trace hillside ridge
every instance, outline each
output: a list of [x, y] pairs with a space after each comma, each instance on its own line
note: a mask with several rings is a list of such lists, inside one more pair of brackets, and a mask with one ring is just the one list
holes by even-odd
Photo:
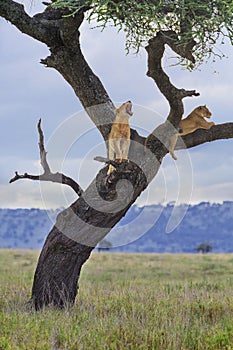
[[[220, 204], [211, 204], [207, 202], [203, 202], [195, 205], [180, 205], [175, 207], [171, 203], [165, 206], [158, 204], [142, 207], [133, 205], [126, 215], [110, 233], [106, 238], [111, 243], [113, 247], [112, 251], [128, 252], [189, 253], [193, 253], [198, 245], [204, 242], [209, 242], [212, 246], [215, 253], [233, 253], [233, 201], [227, 201]], [[33, 209], [0, 209], [0, 248], [41, 249], [44, 241], [55, 221], [57, 214], [62, 209], [52, 210], [45, 210]]]

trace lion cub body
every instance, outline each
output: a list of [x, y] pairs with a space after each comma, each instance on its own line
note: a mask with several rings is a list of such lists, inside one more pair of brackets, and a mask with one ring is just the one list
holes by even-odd
[[[133, 115], [132, 109], [132, 105], [131, 101], [126, 101], [128, 102], [123, 103], [119, 108], [115, 109], [115, 114], [116, 114], [111, 130], [109, 137], [109, 159], [114, 160], [120, 162], [128, 160], [128, 155], [130, 144], [130, 131], [129, 118]], [[107, 174], [111, 174], [114, 169], [115, 168], [110, 164]]]
[[170, 147], [169, 151], [174, 160], [178, 159], [175, 155], [174, 151], [178, 136], [182, 136], [191, 133], [200, 128], [206, 129], [210, 129], [216, 123], [212, 122], [208, 122], [203, 118], [210, 118], [212, 114], [206, 106], [199, 106], [194, 109], [186, 118], [180, 121], [179, 127], [181, 130], [180, 132], [175, 134], [171, 139]]

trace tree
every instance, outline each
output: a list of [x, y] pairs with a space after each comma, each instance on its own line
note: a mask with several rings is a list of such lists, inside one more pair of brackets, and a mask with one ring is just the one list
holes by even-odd
[[200, 253], [201, 252], [202, 254], [206, 254], [212, 251], [212, 249], [213, 249], [211, 244], [209, 242], [205, 242], [203, 243], [202, 243], [195, 248], [196, 251]]
[[[176, 88], [162, 68], [162, 60], [166, 44], [183, 60], [188, 68], [192, 69], [197, 64], [214, 53], [214, 45], [219, 37], [232, 39], [232, 1], [195, 1], [190, 0], [164, 1], [142, 1], [138, 2], [117, 0], [111, 1], [61, 0], [44, 3], [46, 7], [43, 13], [39, 13], [31, 17], [25, 12], [23, 5], [11, 0], [5, 0], [0, 3], [0, 15], [13, 24], [21, 31], [47, 45], [51, 54], [40, 62], [44, 65], [56, 69], [71, 86], [91, 119], [95, 124], [105, 141], [107, 141], [114, 115], [114, 105], [100, 80], [93, 72], [85, 59], [80, 43], [80, 33], [79, 28], [86, 15], [90, 21], [94, 17], [104, 28], [110, 20], [116, 26], [128, 32], [127, 50], [131, 47], [137, 50], [143, 42], [147, 42], [146, 50], [148, 54], [148, 77], [152, 78], [159, 89], [169, 103], [170, 110], [166, 121], [155, 129], [146, 139], [131, 128], [130, 162], [119, 163], [98, 157], [97, 160], [107, 163], [84, 192], [76, 181], [61, 173], [52, 173], [47, 161], [41, 122], [38, 123], [40, 157], [44, 173], [40, 175], [16, 174], [11, 182], [21, 179], [58, 182], [70, 186], [79, 198], [68, 208], [58, 214], [55, 225], [48, 235], [40, 255], [34, 277], [31, 299], [31, 305], [38, 309], [50, 304], [61, 308], [68, 303], [74, 303], [78, 288], [78, 280], [82, 266], [89, 257], [94, 248], [119, 221], [142, 192], [156, 175], [164, 158], [168, 152], [171, 136], [175, 133], [183, 114], [183, 101], [185, 97], [198, 96], [199, 92]], [[175, 149], [189, 148], [211, 141], [233, 137], [233, 122], [214, 126], [209, 130], [199, 130], [180, 139]], [[116, 166], [116, 171], [107, 177], [108, 164]]]
[[104, 239], [98, 243], [97, 248], [98, 252], [105, 251], [107, 251], [112, 248], [112, 243], [109, 241], [105, 239]]

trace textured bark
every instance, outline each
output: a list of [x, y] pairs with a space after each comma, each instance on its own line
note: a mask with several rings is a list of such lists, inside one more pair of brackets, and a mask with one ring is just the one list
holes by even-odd
[[[158, 33], [154, 38], [150, 40], [146, 49], [148, 53], [148, 76], [152, 78], [169, 103], [170, 111], [167, 120], [153, 131], [146, 140], [135, 131], [131, 129], [130, 163], [121, 163], [113, 174], [107, 177], [107, 166], [102, 169], [90, 185], [73, 204], [58, 215], [55, 225], [49, 234], [40, 255], [33, 282], [31, 304], [38, 310], [50, 304], [61, 308], [70, 303], [74, 303], [77, 292], [79, 275], [83, 264], [89, 257], [93, 249], [97, 244], [125, 214], [135, 200], [148, 185], [157, 173], [164, 157], [168, 152], [171, 137], [175, 132], [183, 113], [183, 98], [198, 95], [195, 91], [188, 91], [176, 88], [171, 82], [162, 68], [162, 59], [166, 43], [181, 56], [193, 61], [192, 50], [195, 43], [191, 40], [187, 46], [178, 45], [176, 33], [169, 31]], [[56, 10], [48, 6], [43, 13], [30, 17], [24, 11], [23, 6], [11, 0], [5, 0], [0, 3], [0, 15], [13, 23], [23, 32], [44, 43], [50, 48], [51, 55], [41, 61], [45, 66], [55, 68], [72, 87], [87, 113], [101, 133], [104, 139], [107, 140], [114, 115], [113, 110], [114, 106], [99, 78], [95, 75], [87, 63], [82, 52], [79, 39], [80, 35], [79, 28], [83, 20], [85, 9], [72, 17], [64, 17], [65, 11]], [[222, 138], [233, 138], [233, 122], [215, 126], [207, 131], [200, 130], [183, 138], [184, 143], [179, 140], [177, 144], [177, 149], [189, 147]], [[45, 174], [49, 174], [49, 166], [44, 162]], [[18, 178], [29, 178], [25, 174], [21, 176], [17, 174]], [[40, 175], [33, 179], [43, 180]], [[40, 158], [43, 159], [43, 151]]]
[[[100, 171], [95, 180], [78, 200], [65, 210], [58, 215], [55, 226], [52, 229], [47, 238], [38, 261], [33, 284], [31, 302], [36, 309], [40, 309], [47, 305], [54, 305], [61, 308], [71, 303], [74, 303], [77, 292], [78, 280], [83, 263], [89, 258], [91, 252], [97, 244], [125, 214], [141, 192], [147, 185], [146, 177], [140, 168], [132, 163], [122, 164], [122, 168], [112, 176], [110, 183], [106, 182], [107, 167]], [[126, 181], [116, 190], [117, 181], [124, 179]], [[127, 185], [129, 180], [132, 186]]]
[[168, 101], [170, 106], [170, 112], [167, 119], [176, 129], [183, 115], [184, 111], [182, 100], [186, 97], [199, 96], [199, 94], [195, 90], [189, 91], [182, 89], [178, 89], [171, 83], [169, 78], [162, 68], [162, 59], [164, 54], [165, 48], [165, 44], [169, 45], [173, 50], [184, 58], [190, 59], [193, 58], [192, 54], [192, 50], [195, 43], [194, 41], [190, 46], [189, 44], [185, 46], [181, 43], [179, 43], [176, 33], [173, 31], [159, 31], [155, 37], [149, 40], [149, 43], [146, 49], [148, 53], [148, 70], [147, 75], [153, 79], [160, 90], [165, 97]]
[[[61, 308], [69, 304], [74, 303], [77, 292], [79, 275], [82, 266], [89, 257], [93, 249], [126, 213], [132, 204], [153, 178], [158, 171], [163, 157], [168, 151], [161, 141], [157, 140], [154, 144], [156, 151], [156, 156], [150, 151], [145, 155], [141, 154], [140, 167], [132, 163], [121, 164], [111, 178], [111, 182], [106, 182], [107, 167], [103, 168], [99, 173], [94, 181], [78, 200], [65, 210], [58, 215], [56, 223], [49, 234], [43, 248], [38, 262], [33, 284], [31, 303], [36, 309], [40, 309], [47, 305], [55, 305]], [[221, 133], [221, 137], [233, 137], [233, 123], [228, 123], [224, 125], [215, 126], [217, 140], [217, 133]], [[203, 141], [203, 134], [201, 130], [194, 134], [186, 135], [186, 142], [189, 148]], [[121, 179], [129, 181], [118, 187], [118, 191], [116, 193], [116, 186]], [[212, 134], [209, 130], [205, 132], [205, 137], [211, 140]], [[183, 142], [178, 149], [186, 147]]]
[[178, 139], [176, 147], [176, 149], [189, 148], [197, 146], [207, 142], [210, 142], [218, 140], [227, 139], [233, 138], [233, 122], [228, 122], [230, 123], [226, 123], [212, 126], [209, 130], [200, 129], [191, 134], [182, 137], [182, 141]]
[[30, 17], [24, 10], [24, 6], [11, 0], [5, 0], [0, 2], [0, 16], [11, 22], [12, 24], [16, 25], [19, 30], [23, 33], [27, 34], [32, 37], [46, 44], [50, 47], [54, 45], [58, 42], [61, 41], [59, 33], [57, 29], [57, 22], [47, 20], [46, 18], [41, 19], [36, 17]]

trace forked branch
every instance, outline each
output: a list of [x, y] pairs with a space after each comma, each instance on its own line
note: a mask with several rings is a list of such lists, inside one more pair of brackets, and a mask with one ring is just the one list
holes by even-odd
[[18, 172], [15, 172], [15, 176], [8, 182], [12, 183], [20, 179], [26, 179], [42, 181], [48, 181], [56, 183], [65, 184], [69, 186], [80, 196], [82, 195], [83, 191], [77, 182], [71, 178], [63, 174], [58, 172], [54, 173], [51, 172], [49, 165], [47, 161], [47, 152], [45, 151], [44, 144], [44, 137], [43, 132], [41, 128], [41, 118], [38, 123], [39, 142], [40, 158], [42, 167], [44, 171], [44, 173], [40, 175], [33, 175], [26, 173], [19, 175]]
[[150, 39], [146, 48], [148, 55], [148, 70], [147, 75], [153, 79], [162, 93], [168, 101], [170, 106], [170, 112], [168, 117], [168, 121], [177, 129], [179, 122], [182, 117], [184, 111], [182, 99], [189, 96], [199, 96], [199, 93], [194, 90], [188, 91], [184, 89], [180, 89], [174, 86], [171, 82], [168, 76], [165, 72], [162, 67], [162, 60], [164, 53], [166, 44], [170, 46], [174, 51], [182, 57], [187, 59], [193, 62], [194, 60], [192, 53], [192, 50], [195, 44], [195, 41], [190, 41], [190, 43], [185, 45], [179, 42], [177, 34], [174, 31], [171, 30], [167, 31], [162, 31], [158, 32], [154, 38]]
[[58, 41], [61, 41], [59, 37], [59, 32], [57, 26], [57, 22], [49, 20], [34, 16], [35, 17], [30, 17], [25, 11], [23, 5], [15, 1], [11, 0], [0, 1], [0, 16], [11, 22], [14, 25], [22, 32], [46, 44], [50, 47], [54, 46]]

